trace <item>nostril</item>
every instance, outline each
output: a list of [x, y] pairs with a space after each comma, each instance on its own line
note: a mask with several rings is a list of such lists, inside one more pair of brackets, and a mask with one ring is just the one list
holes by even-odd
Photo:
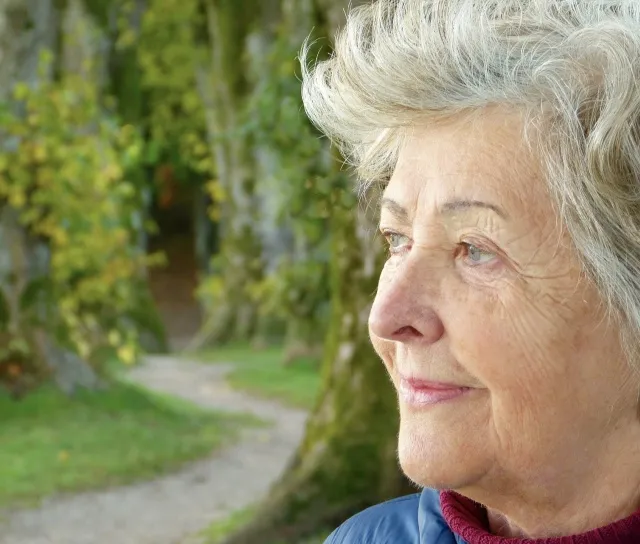
[[395, 339], [403, 339], [423, 336], [418, 330], [411, 326], [404, 326], [395, 331], [393, 335]]

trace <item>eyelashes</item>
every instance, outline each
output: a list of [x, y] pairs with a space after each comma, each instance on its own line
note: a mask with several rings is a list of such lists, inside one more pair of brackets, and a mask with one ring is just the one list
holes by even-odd
[[461, 251], [461, 257], [471, 266], [480, 266], [493, 263], [498, 257], [496, 253], [482, 248], [472, 243], [462, 242], [458, 245]]
[[381, 232], [387, 243], [387, 248], [390, 255], [395, 255], [400, 253], [404, 249], [408, 249], [409, 244], [410, 242], [409, 237], [400, 233], [393, 231], [382, 229]]

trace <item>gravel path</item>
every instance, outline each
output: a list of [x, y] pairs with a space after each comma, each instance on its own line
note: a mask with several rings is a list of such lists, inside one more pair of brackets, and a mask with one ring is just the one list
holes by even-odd
[[198, 542], [192, 536], [213, 521], [226, 517], [234, 510], [245, 507], [260, 499], [283, 469], [302, 436], [306, 417], [304, 412], [286, 408], [274, 402], [263, 401], [232, 390], [225, 384], [224, 375], [230, 369], [222, 365], [206, 365], [169, 357], [149, 357], [145, 365], [131, 371], [131, 379], [151, 389], [176, 395], [208, 408], [238, 412], [250, 412], [274, 423], [270, 428], [244, 430], [240, 441], [215, 453], [212, 457], [192, 464], [180, 471], [149, 482], [78, 495], [51, 498], [37, 509], [4, 513], [0, 519], [0, 544], [177, 544]]

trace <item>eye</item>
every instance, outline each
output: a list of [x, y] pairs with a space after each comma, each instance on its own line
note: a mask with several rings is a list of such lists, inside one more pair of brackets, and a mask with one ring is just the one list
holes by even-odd
[[461, 243], [461, 257], [471, 266], [477, 266], [487, 264], [493, 261], [497, 256], [495, 253], [481, 248], [471, 243]]
[[382, 229], [382, 233], [387, 242], [389, 251], [392, 254], [396, 254], [400, 252], [404, 247], [404, 246], [408, 245], [409, 239], [408, 237], [399, 233], [391, 231], [383, 230]]

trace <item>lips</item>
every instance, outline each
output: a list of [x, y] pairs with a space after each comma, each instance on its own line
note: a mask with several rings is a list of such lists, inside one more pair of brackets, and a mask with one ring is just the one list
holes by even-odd
[[438, 404], [453, 400], [471, 391], [472, 388], [449, 383], [437, 382], [401, 377], [399, 381], [398, 389], [399, 397], [407, 404], [417, 406], [426, 406]]

